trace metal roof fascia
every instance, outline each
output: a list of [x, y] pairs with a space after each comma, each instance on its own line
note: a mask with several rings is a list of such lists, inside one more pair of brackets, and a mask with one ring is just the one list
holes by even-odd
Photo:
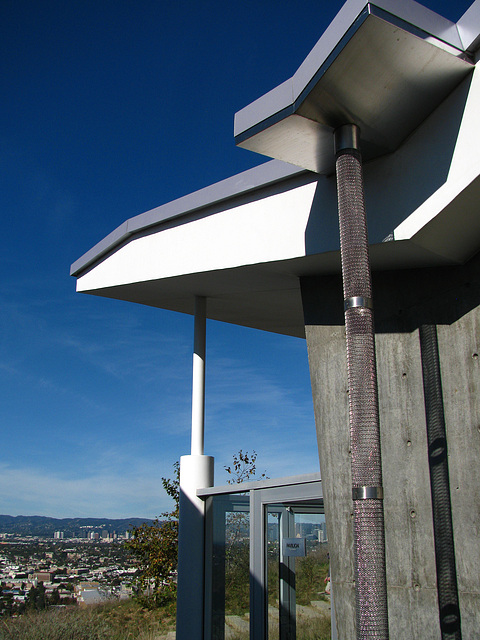
[[[321, 474], [317, 472], [286, 477], [260, 480], [253, 480], [244, 482], [199, 489], [197, 491], [197, 496], [203, 498], [216, 495], [240, 493], [246, 492], [252, 490], [275, 488], [292, 486], [300, 484], [315, 483], [321, 482]], [[319, 496], [321, 499], [323, 496]]]
[[[296, 97], [294, 87], [298, 87], [304, 77], [308, 76], [305, 83], [309, 82], [312, 76], [324, 63], [332, 51], [350, 28], [364, 8], [369, 4], [362, 0], [349, 0], [342, 7], [293, 76], [288, 80], [260, 97], [236, 113], [234, 120], [234, 137], [237, 138], [263, 120], [267, 119], [274, 114], [291, 106], [295, 101]], [[304, 90], [305, 84], [300, 90]]]
[[166, 221], [184, 216], [199, 210], [269, 186], [296, 176], [310, 173], [309, 171], [287, 163], [276, 160], [272, 160], [253, 168], [160, 206], [127, 220], [104, 238], [71, 265], [70, 275], [77, 276], [108, 252], [124, 241], [133, 234]]
[[[304, 98], [309, 94], [311, 88], [328, 69], [350, 39], [369, 14], [365, 10], [360, 13], [338, 41], [331, 45], [330, 38], [321, 38], [294, 75], [276, 88], [265, 94], [236, 114], [234, 121], [234, 135], [236, 144], [243, 142], [262, 130], [277, 123], [290, 115], [294, 114]], [[241, 129], [242, 121], [245, 116], [244, 124], [247, 128]], [[322, 45], [320, 50], [316, 50], [318, 45]], [[324, 35], [330, 30], [328, 28]]]
[[418, 29], [455, 48], [461, 51], [465, 49], [464, 48], [455, 23], [419, 3], [412, 0], [375, 0], [370, 4], [386, 11], [396, 17]]
[[465, 50], [471, 52], [475, 52], [480, 46], [480, 0], [475, 0], [475, 1], [457, 22], [457, 27], [461, 41]]

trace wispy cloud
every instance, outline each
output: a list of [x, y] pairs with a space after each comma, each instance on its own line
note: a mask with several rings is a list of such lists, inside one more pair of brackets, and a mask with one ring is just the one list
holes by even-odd
[[161, 476], [171, 477], [171, 468], [162, 469], [160, 465], [151, 465], [129, 468], [123, 466], [115, 473], [110, 470], [107, 474], [103, 470], [78, 478], [74, 478], [52, 471], [29, 467], [14, 467], [7, 465], [0, 465], [2, 480], [0, 494], [0, 512], [12, 515], [45, 515], [56, 517], [154, 517], [171, 507], [171, 501], [162, 489]]
[[[48, 515], [131, 515], [154, 516], [169, 508], [161, 484], [161, 476], [171, 476], [171, 463], [189, 452], [191, 411], [192, 318], [108, 300], [79, 296], [59, 314], [59, 299], [50, 305], [40, 299], [24, 297], [22, 304], [5, 298], [4, 346], [0, 366], [0, 376], [12, 389], [10, 421], [18, 434], [0, 456], [3, 465], [0, 510], [12, 513], [44, 513]], [[239, 449], [258, 451], [258, 469], [275, 477], [318, 470], [318, 460], [305, 346], [301, 341], [208, 322], [205, 454], [215, 455], [216, 483], [226, 482], [224, 468]], [[29, 389], [27, 407], [22, 404], [23, 391]], [[14, 338], [15, 349], [9, 347], [9, 337]], [[31, 444], [25, 450], [25, 438]]]
[[289, 370], [289, 376], [278, 375], [278, 370], [271, 366], [262, 367], [261, 363], [257, 367], [250, 361], [244, 361], [240, 355], [236, 358], [216, 358], [211, 367], [207, 389], [207, 411], [206, 440], [209, 451], [216, 456], [216, 478], [220, 482], [227, 477], [224, 473], [224, 465], [231, 463], [232, 455], [240, 450], [255, 450], [258, 455], [258, 470], [273, 477], [318, 471], [318, 458], [312, 401], [308, 382], [308, 365], [299, 357], [298, 346], [283, 362], [288, 363], [288, 367], [297, 369], [296, 373]]

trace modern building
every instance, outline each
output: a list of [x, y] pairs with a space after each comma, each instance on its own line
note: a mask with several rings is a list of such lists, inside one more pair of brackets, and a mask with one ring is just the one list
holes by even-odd
[[[178, 639], [222, 637], [222, 627], [212, 623], [212, 598], [207, 588], [211, 558], [206, 551], [213, 526], [205, 516], [205, 502], [214, 497], [212, 459], [203, 450], [203, 414], [206, 317], [307, 339], [322, 481], [309, 477], [302, 483], [250, 487], [255, 537], [251, 554], [251, 638], [265, 638], [266, 600], [262, 593], [262, 509], [272, 501], [323, 498], [331, 559], [331, 581], [338, 638], [461, 638], [477, 638], [480, 625], [480, 473], [480, 114], [480, 72], [476, 66], [480, 41], [480, 1], [476, 1], [456, 25], [411, 0], [348, 0], [293, 77], [235, 115], [236, 144], [274, 159], [270, 162], [126, 221], [71, 266], [79, 291], [195, 315], [194, 383], [191, 455], [181, 458], [181, 482]], [[368, 222], [369, 258], [363, 245], [364, 200]]]
[[50, 572], [42, 571], [38, 571], [33, 573], [33, 581], [36, 585], [40, 582], [45, 583], [50, 583], [51, 581], [52, 575]]

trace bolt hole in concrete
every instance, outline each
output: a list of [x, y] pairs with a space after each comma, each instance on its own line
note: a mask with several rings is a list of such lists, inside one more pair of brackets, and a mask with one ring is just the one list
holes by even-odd
[[478, 352], [477, 354], [476, 352], [472, 354], [472, 358], [475, 360], [478, 359]]
[[415, 510], [411, 510], [410, 513], [410, 515], [412, 519], [416, 518], [416, 514]]

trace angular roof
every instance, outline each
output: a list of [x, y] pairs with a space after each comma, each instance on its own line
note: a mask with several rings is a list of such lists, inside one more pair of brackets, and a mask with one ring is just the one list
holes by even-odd
[[360, 129], [362, 154], [365, 160], [393, 151], [427, 116], [471, 70], [471, 56], [456, 25], [411, 0], [378, 0], [373, 3], [362, 0], [348, 0], [293, 77], [238, 112], [235, 117], [235, 138], [238, 145], [253, 151], [295, 164], [319, 173], [332, 173], [334, 168], [332, 131], [343, 124], [355, 123]]
[[126, 221], [72, 265], [71, 273], [77, 277], [77, 290], [193, 314], [194, 295], [208, 296], [207, 314], [210, 318], [296, 336], [304, 336], [303, 316], [299, 284], [299, 276], [337, 273], [340, 269], [335, 179], [332, 175], [333, 128], [347, 116], [361, 120], [367, 159], [364, 169], [372, 264], [374, 269], [395, 269], [463, 263], [480, 249], [480, 218], [477, 204], [480, 200], [480, 74], [470, 58], [479, 38], [480, 13], [477, 1], [456, 26], [413, 2], [388, 0], [373, 4], [349, 0], [291, 80], [238, 113], [236, 119], [236, 134], [241, 144], [290, 163], [275, 160]]

